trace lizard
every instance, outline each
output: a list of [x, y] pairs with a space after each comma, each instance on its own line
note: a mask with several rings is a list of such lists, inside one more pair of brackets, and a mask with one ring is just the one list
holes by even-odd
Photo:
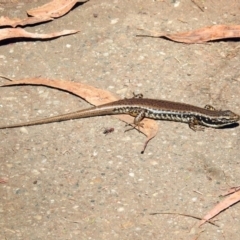
[[229, 110], [216, 110], [213, 106], [207, 105], [203, 108], [188, 104], [163, 100], [144, 98], [135, 98], [125, 99], [115, 101], [97, 106], [92, 107], [74, 112], [47, 118], [9, 125], [0, 126], [0, 129], [13, 128], [36, 125], [82, 118], [86, 118], [90, 117], [108, 115], [127, 114], [134, 117], [133, 126], [141, 126], [141, 122], [144, 118], [148, 118], [158, 120], [176, 121], [177, 122], [187, 123], [192, 130], [197, 131], [202, 130], [206, 127], [216, 128], [220, 128], [231, 125], [238, 122], [240, 120], [240, 116]]

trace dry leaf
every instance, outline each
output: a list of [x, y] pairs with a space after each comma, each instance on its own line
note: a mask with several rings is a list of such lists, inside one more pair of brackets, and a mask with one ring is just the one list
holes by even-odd
[[174, 41], [178, 42], [187, 43], [203, 43], [209, 41], [221, 39], [232, 38], [239, 38], [240, 36], [240, 25], [233, 25], [229, 26], [223, 25], [216, 25], [207, 27], [195, 30], [186, 32], [182, 32], [174, 34], [162, 33], [146, 30], [146, 31], [150, 32], [150, 35], [138, 35], [136, 36], [149, 37], [156, 37], [161, 38], [159, 37], [167, 38]]
[[[53, 80], [41, 78], [28, 78], [30, 79], [25, 79], [14, 81], [2, 86], [9, 86], [26, 84], [27, 85], [39, 85], [48, 86], [59, 89], [67, 91], [76, 95], [84, 99], [90, 103], [94, 105], [100, 105], [114, 101], [119, 99], [109, 92], [105, 90], [99, 89], [89, 85], [69, 81], [57, 80]], [[144, 125], [138, 129], [142, 133], [147, 136], [147, 140], [144, 145], [142, 152], [143, 153], [148, 143], [151, 139], [155, 137], [158, 131], [158, 125], [155, 120], [149, 119], [144, 119], [142, 122]], [[115, 117], [132, 125], [133, 121], [133, 117], [126, 115], [115, 115]]]
[[[30, 10], [28, 13], [34, 16], [24, 19], [11, 19], [7, 17], [0, 17], [0, 26], [12, 26], [12, 27], [29, 25], [44, 22], [53, 20], [53, 17], [57, 17], [61, 16], [66, 13], [76, 4], [76, 0], [55, 0], [38, 8]], [[6, 29], [0, 29], [0, 41], [5, 39], [14, 38], [25, 38], [46, 39], [53, 38], [65, 35], [74, 34], [80, 30], [66, 30], [59, 32], [47, 34], [30, 33], [20, 28], [16, 29], [4, 28]], [[81, 2], [86, 2], [86, 0]]]
[[40, 17], [42, 18], [34, 17], [29, 17], [24, 19], [20, 19], [16, 18], [15, 19], [11, 19], [7, 17], [2, 16], [1, 18], [0, 16], [0, 26], [11, 26], [15, 28], [17, 26], [23, 26], [30, 25], [38, 23], [45, 22], [53, 20], [54, 19], [47, 16], [48, 17]]
[[233, 194], [226, 198], [221, 202], [215, 206], [212, 210], [210, 210], [208, 214], [205, 215], [198, 225], [199, 227], [204, 224], [204, 223], [212, 218], [217, 215], [224, 210], [228, 208], [232, 205], [240, 201], [240, 191], [234, 193]]
[[42, 6], [26, 11], [30, 16], [41, 17], [47, 16], [49, 17], [56, 18], [60, 17], [70, 11], [73, 6], [78, 2], [85, 2], [89, 0], [77, 1], [79, 0], [54, 0]]
[[25, 29], [17, 28], [6, 28], [4, 29], [0, 29], [0, 41], [5, 39], [14, 38], [26, 38], [43, 39], [47, 39], [59, 37], [64, 35], [68, 35], [73, 34], [79, 32], [79, 30], [66, 30], [59, 32], [52, 33], [46, 34], [31, 33], [24, 30]]

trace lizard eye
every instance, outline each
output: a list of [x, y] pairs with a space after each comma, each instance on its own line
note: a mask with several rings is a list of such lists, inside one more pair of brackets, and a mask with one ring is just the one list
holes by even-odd
[[226, 113], [228, 115], [232, 115], [232, 112], [229, 110], [227, 110]]
[[235, 116], [235, 115], [232, 111], [228, 110], [224, 111], [223, 112], [223, 116], [227, 116], [225, 117], [229, 116], [227, 117]]

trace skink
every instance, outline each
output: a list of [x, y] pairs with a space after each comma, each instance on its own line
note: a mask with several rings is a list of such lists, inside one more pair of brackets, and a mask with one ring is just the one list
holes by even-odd
[[21, 127], [26, 126], [36, 125], [69, 120], [83, 118], [106, 115], [127, 114], [134, 117], [133, 125], [139, 126], [144, 118], [149, 118], [157, 120], [166, 120], [187, 123], [193, 131], [202, 130], [206, 127], [218, 128], [230, 125], [239, 121], [240, 116], [229, 110], [217, 110], [209, 105], [204, 108], [182, 103], [169, 101], [143, 98], [131, 98], [129, 99], [124, 99], [93, 107], [53, 117], [16, 124], [3, 126], [0, 126], [0, 129]]

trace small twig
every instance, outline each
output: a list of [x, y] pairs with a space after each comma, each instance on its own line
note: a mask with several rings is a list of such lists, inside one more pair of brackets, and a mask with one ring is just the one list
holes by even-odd
[[68, 219], [64, 217], [60, 217], [63, 219], [68, 222], [73, 223], [82, 223], [79, 221], [68, 220]]
[[188, 22], [179, 18], [177, 20], [183, 23], [187, 23]]
[[192, 0], [193, 3], [203, 12], [204, 12], [204, 7], [200, 6], [197, 2], [196, 0]]
[[[150, 213], [150, 215], [165, 214], [174, 215], [178, 215], [182, 216], [189, 217], [199, 220], [203, 220], [201, 219], [203, 218], [195, 216], [188, 214], [179, 213], [165, 212], [161, 212], [157, 213]], [[219, 226], [210, 220], [206, 220], [207, 222], [215, 226], [219, 227]]]
[[202, 195], [204, 194], [196, 190], [193, 190], [193, 192], [195, 192], [201, 195]]
[[0, 75], [1, 78], [11, 81], [15, 81], [13, 79]]

